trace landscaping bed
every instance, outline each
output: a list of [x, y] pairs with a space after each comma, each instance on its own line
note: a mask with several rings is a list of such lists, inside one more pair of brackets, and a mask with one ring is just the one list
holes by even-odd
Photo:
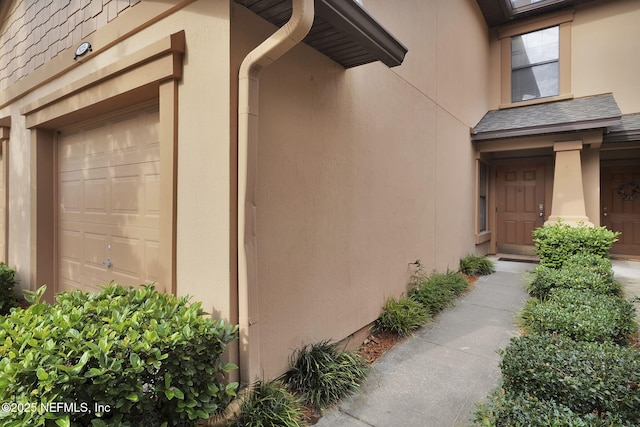
[[562, 223], [543, 227], [534, 231], [534, 243], [541, 262], [531, 275], [528, 288], [531, 297], [518, 317], [523, 335], [512, 339], [508, 347], [501, 352], [502, 383], [489, 396], [486, 401], [478, 404], [473, 421], [474, 425], [503, 427], [556, 426], [640, 426], [640, 353], [637, 346], [638, 328], [635, 309], [632, 303], [624, 299], [621, 286], [614, 281], [608, 251], [618, 235], [601, 227], [572, 227]]

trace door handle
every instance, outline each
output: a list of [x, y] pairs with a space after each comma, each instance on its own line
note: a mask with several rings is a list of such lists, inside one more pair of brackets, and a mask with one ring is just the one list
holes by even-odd
[[112, 262], [110, 258], [107, 258], [102, 264], [106, 266], [107, 269], [110, 269], [112, 266]]

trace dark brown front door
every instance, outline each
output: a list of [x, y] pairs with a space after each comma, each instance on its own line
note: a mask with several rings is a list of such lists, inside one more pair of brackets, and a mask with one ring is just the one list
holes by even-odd
[[602, 209], [601, 224], [612, 230], [622, 232], [618, 242], [614, 244], [611, 253], [629, 255], [640, 255], [640, 165], [630, 166], [607, 167], [602, 169], [602, 178], [601, 195]]
[[498, 166], [496, 172], [497, 247], [499, 253], [521, 253], [525, 254], [532, 253], [533, 246], [532, 231], [544, 223], [544, 210], [545, 164], [525, 164], [502, 166]]

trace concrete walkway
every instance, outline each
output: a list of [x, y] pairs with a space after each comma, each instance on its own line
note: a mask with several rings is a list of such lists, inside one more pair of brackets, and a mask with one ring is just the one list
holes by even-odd
[[523, 286], [523, 274], [534, 268], [536, 264], [515, 262], [496, 261], [496, 273], [479, 278], [471, 292], [457, 301], [455, 306], [439, 314], [434, 322], [390, 350], [372, 365], [372, 369], [361, 393], [343, 402], [336, 408], [328, 410], [316, 426], [323, 427], [421, 427], [468, 426], [476, 403], [484, 399], [497, 384], [500, 374], [498, 349], [506, 347], [511, 337], [519, 334], [513, 319], [528, 297]]
[[[500, 374], [498, 349], [507, 347], [510, 338], [520, 333], [514, 323], [515, 316], [528, 298], [523, 286], [526, 272], [535, 268], [536, 264], [516, 262], [498, 261], [496, 259], [496, 273], [480, 278], [472, 292], [457, 301], [456, 305], [440, 314], [434, 322], [403, 342], [396, 345], [375, 363], [361, 393], [340, 403], [337, 408], [326, 411], [324, 416], [315, 426], [322, 427], [426, 427], [469, 426], [476, 403], [485, 399], [489, 391], [497, 385]], [[624, 284], [628, 296], [640, 295], [640, 262], [626, 261], [613, 261], [615, 278]]]

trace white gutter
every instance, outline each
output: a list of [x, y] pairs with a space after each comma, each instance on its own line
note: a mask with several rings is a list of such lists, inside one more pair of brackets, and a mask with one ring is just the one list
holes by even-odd
[[256, 207], [256, 178], [257, 164], [259, 73], [300, 42], [308, 33], [313, 23], [314, 15], [314, 0], [292, 0], [292, 16], [287, 23], [248, 54], [242, 62], [239, 73], [238, 112], [238, 203], [237, 210], [238, 232], [237, 236], [238, 278], [239, 350], [240, 378], [243, 383], [250, 384], [259, 378], [261, 373], [259, 353], [259, 326], [257, 274]]

